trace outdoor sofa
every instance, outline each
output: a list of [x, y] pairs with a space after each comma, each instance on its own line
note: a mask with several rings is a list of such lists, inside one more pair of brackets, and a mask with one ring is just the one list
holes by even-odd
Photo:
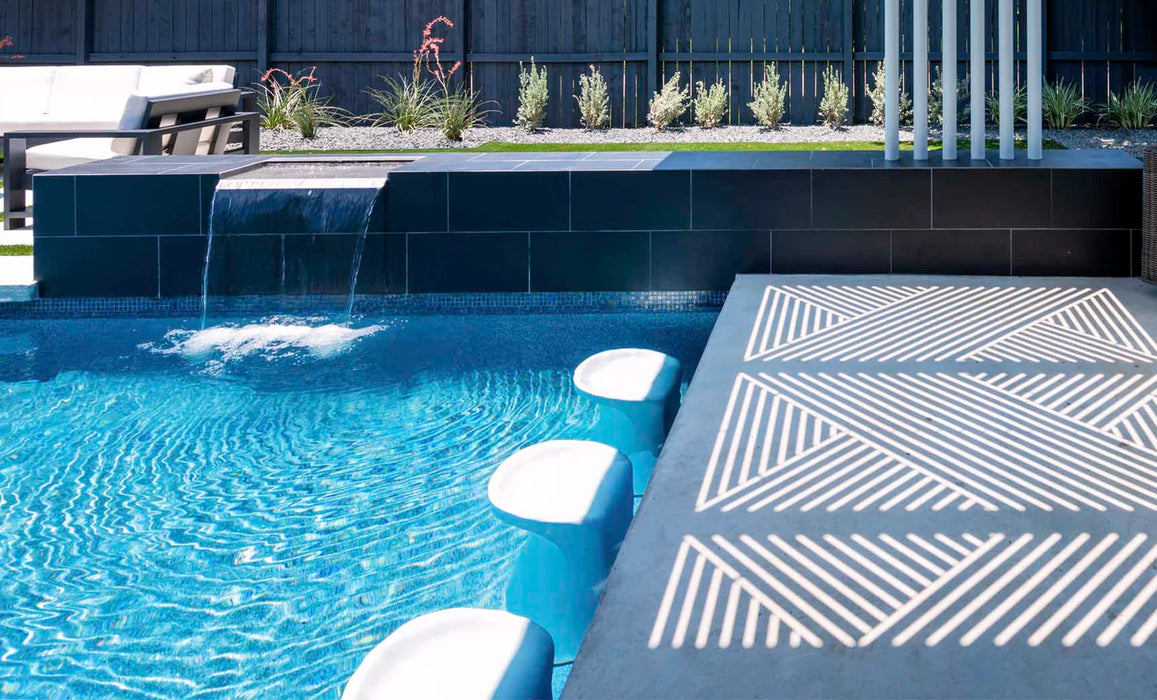
[[4, 202], [4, 225], [9, 229], [25, 227], [30, 213], [26, 204], [34, 173], [127, 155], [196, 154], [222, 154], [233, 142], [237, 153], [252, 153], [258, 150], [259, 122], [253, 94], [233, 88], [235, 70], [230, 66], [153, 66], [103, 65], [99, 66], [17, 66], [0, 68], [0, 136], [3, 140]]

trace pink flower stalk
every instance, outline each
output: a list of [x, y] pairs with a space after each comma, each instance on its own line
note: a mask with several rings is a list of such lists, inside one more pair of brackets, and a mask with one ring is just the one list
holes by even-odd
[[460, 60], [455, 62], [448, 70], [444, 68], [440, 58], [440, 51], [447, 38], [434, 35], [434, 31], [439, 24], [444, 25], [449, 29], [453, 29], [455, 25], [451, 20], [444, 16], [439, 16], [429, 22], [424, 28], [420, 48], [414, 51], [414, 78], [416, 82], [423, 66], [435, 77], [444, 90], [448, 88], [448, 82], [462, 64]]
[[[0, 49], [3, 49], [13, 47], [15, 44], [11, 36], [6, 35], [4, 36], [0, 36]], [[0, 58], [13, 59], [22, 59], [23, 55], [15, 55], [0, 56]]]
[[316, 66], [310, 68], [308, 73], [304, 73], [299, 76], [279, 68], [271, 68], [261, 77], [260, 82], [278, 83], [275, 76], [283, 76], [287, 82], [289, 87], [296, 88], [304, 87], [305, 84], [317, 82], [318, 79], [314, 76], [316, 70]]

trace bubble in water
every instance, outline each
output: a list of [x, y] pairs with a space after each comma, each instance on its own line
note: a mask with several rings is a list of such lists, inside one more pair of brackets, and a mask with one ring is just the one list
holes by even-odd
[[335, 356], [350, 348], [356, 341], [385, 329], [385, 325], [371, 325], [360, 329], [332, 323], [311, 326], [308, 319], [272, 318], [264, 322], [238, 326], [220, 325], [197, 331], [187, 330], [176, 330], [166, 333], [164, 337], [168, 344], [147, 343], [140, 345], [141, 349], [160, 354], [177, 354], [192, 360], [204, 360], [215, 364], [235, 361], [250, 357], [259, 357], [272, 360], [287, 355], [305, 355], [322, 358]]

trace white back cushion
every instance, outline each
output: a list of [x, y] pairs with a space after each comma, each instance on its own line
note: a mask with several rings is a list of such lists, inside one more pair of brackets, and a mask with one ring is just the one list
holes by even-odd
[[137, 92], [141, 94], [162, 95], [180, 91], [183, 87], [205, 83], [213, 81], [213, 72], [211, 68], [204, 66], [190, 66], [179, 65], [175, 66], [147, 66], [142, 69]]
[[142, 66], [67, 66], [56, 68], [49, 101], [48, 116], [53, 119], [66, 120], [118, 120], [123, 115], [128, 97], [138, 88]]
[[52, 67], [6, 67], [0, 68], [0, 121], [19, 122], [43, 119], [48, 111], [49, 101], [54, 75], [58, 68]]

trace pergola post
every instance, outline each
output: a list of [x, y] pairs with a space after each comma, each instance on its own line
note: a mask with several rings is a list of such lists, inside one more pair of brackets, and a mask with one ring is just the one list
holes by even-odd
[[999, 37], [998, 41], [999, 45], [998, 65], [999, 73], [999, 115], [1000, 159], [1011, 160], [1015, 157], [1015, 113], [1014, 107], [1015, 89], [1013, 27], [1014, 19], [1013, 0], [999, 0], [998, 11]]
[[986, 114], [985, 85], [986, 62], [985, 57], [985, 0], [970, 0], [970, 73], [971, 125], [970, 132], [972, 160], [984, 160], [986, 156], [985, 133]]
[[1028, 159], [1033, 160], [1043, 159], [1043, 142], [1042, 127], [1043, 123], [1042, 102], [1042, 85], [1043, 75], [1042, 60], [1043, 56], [1042, 43], [1042, 0], [1027, 0], [1027, 81]]
[[957, 89], [958, 85], [957, 70], [957, 9], [956, 0], [942, 0], [942, 56], [941, 67], [942, 103], [943, 112], [942, 119], [942, 156], [944, 160], [957, 160], [958, 107], [957, 102]]
[[899, 104], [900, 100], [899, 81], [899, 0], [885, 0], [885, 159], [889, 161], [899, 160]]
[[914, 160], [928, 160], [928, 62], [928, 0], [913, 0], [913, 110]]

